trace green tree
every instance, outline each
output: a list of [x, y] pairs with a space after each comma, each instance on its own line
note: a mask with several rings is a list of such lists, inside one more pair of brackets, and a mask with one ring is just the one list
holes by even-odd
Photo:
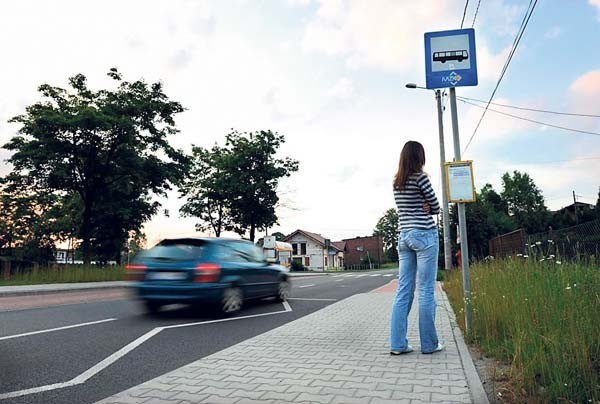
[[279, 241], [283, 241], [285, 239], [286, 235], [280, 232], [275, 232], [271, 234], [273, 235], [271, 236], [275, 236], [276, 240]]
[[217, 237], [220, 237], [222, 231], [227, 231], [235, 229], [231, 213], [229, 196], [231, 192], [228, 182], [227, 163], [230, 158], [226, 150], [216, 145], [210, 150], [194, 146], [192, 153], [192, 163], [189, 174], [180, 187], [180, 195], [186, 199], [186, 203], [180, 208], [180, 213], [186, 217], [195, 217], [200, 220], [195, 226], [197, 231], [204, 231], [212, 229]]
[[541, 232], [546, 230], [550, 219], [549, 211], [545, 205], [543, 196], [540, 190], [527, 173], [522, 173], [518, 171], [514, 171], [512, 175], [506, 173], [502, 176], [503, 190], [501, 194], [502, 198], [506, 203], [509, 215], [511, 216], [518, 227], [522, 227], [530, 234]]
[[[488, 241], [495, 236], [509, 232], [516, 228], [514, 223], [507, 213], [508, 208], [505, 202], [495, 191], [490, 184], [485, 184], [476, 196], [476, 202], [466, 204], [465, 215], [467, 224], [469, 253], [471, 257], [482, 258], [489, 254]], [[456, 230], [458, 223], [458, 217], [456, 204], [450, 210], [451, 236], [456, 252], [459, 246], [456, 242], [457, 237]]]
[[397, 242], [398, 236], [398, 214], [396, 208], [389, 208], [378, 221], [375, 227], [373, 234], [375, 236], [381, 236], [383, 239], [385, 251], [387, 257], [389, 261], [394, 262], [398, 260]]
[[284, 142], [284, 136], [272, 131], [259, 131], [252, 133], [241, 133], [234, 130], [226, 136], [226, 165], [227, 193], [228, 203], [236, 232], [241, 235], [249, 234], [249, 239], [254, 242], [256, 232], [265, 230], [278, 222], [275, 209], [279, 201], [277, 194], [277, 187], [281, 178], [289, 176], [298, 170], [298, 161], [288, 158], [275, 158], [277, 151]]
[[55, 243], [60, 236], [64, 234], [60, 227], [61, 223], [54, 218], [60, 215], [61, 202], [55, 195], [34, 193], [28, 188], [11, 185], [3, 185], [0, 191], [0, 249], [4, 249], [7, 255], [15, 257], [19, 259], [40, 262], [47, 262], [53, 259]]
[[182, 178], [187, 166], [187, 156], [168, 144], [168, 137], [177, 133], [173, 116], [183, 111], [181, 104], [168, 99], [159, 83], [148, 84], [142, 80], [132, 82], [124, 81], [116, 69], [111, 69], [107, 75], [117, 83], [117, 89], [94, 91], [88, 88], [86, 76], [79, 74], [69, 79], [71, 91], [45, 84], [38, 88], [45, 100], [26, 107], [26, 114], [14, 117], [11, 121], [20, 124], [19, 134], [11, 139], [3, 148], [15, 153], [8, 160], [13, 166], [13, 176], [27, 179], [29, 186], [40, 193], [53, 193], [59, 197], [71, 199], [71, 206], [80, 205], [80, 222], [75, 229], [82, 245], [84, 261], [89, 263], [94, 244], [106, 246], [106, 241], [117, 238], [118, 250], [110, 253], [116, 256], [120, 252], [130, 230], [137, 230], [141, 224], [155, 213], [159, 205], [150, 201], [151, 194], [162, 195]]

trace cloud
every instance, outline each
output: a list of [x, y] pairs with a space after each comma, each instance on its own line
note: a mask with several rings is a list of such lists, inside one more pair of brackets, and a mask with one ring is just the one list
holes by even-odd
[[[597, 98], [600, 94], [600, 70], [591, 71], [586, 73], [575, 80], [571, 85], [569, 89], [574, 97], [593, 98]], [[600, 5], [600, 0], [597, 0], [599, 3]]]
[[485, 81], [497, 81], [500, 75], [502, 68], [504, 65], [510, 52], [511, 47], [510, 45], [506, 47], [497, 54], [493, 54], [488, 46], [484, 42], [477, 47], [477, 66], [478, 78], [480, 82]]
[[344, 100], [351, 98], [355, 95], [355, 89], [353, 84], [351, 80], [347, 78], [341, 78], [334, 86], [327, 91], [327, 96], [332, 98], [336, 98]]
[[375, 68], [387, 71], [406, 71], [423, 62], [423, 32], [439, 30], [456, 25], [458, 1], [450, 1], [438, 2], [434, 8], [425, 2], [401, 2], [394, 0], [372, 0], [368, 2], [357, 0], [320, 0], [318, 9], [313, 19], [308, 23], [302, 43], [303, 47], [306, 51], [319, 52], [332, 56], [342, 56], [349, 67], [356, 68]]
[[548, 30], [543, 36], [547, 39], [555, 39], [559, 37], [563, 34], [563, 29], [558, 26], [554, 26]]
[[598, 8], [598, 18], [600, 21], [600, 0], [588, 0], [588, 2], [589, 4]]

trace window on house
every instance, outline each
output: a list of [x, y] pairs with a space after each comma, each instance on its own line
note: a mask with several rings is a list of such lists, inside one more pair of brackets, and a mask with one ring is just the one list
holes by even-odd
[[304, 257], [304, 265], [307, 267], [311, 266], [310, 265], [310, 257]]
[[306, 243], [302, 243], [300, 244], [301, 246], [301, 255], [306, 255]]
[[298, 255], [298, 250], [297, 248], [298, 244], [294, 243], [292, 245], [293, 250], [292, 253], [294, 255]]
[[324, 260], [324, 264], [326, 268], [328, 265], [328, 257], [325, 257]]

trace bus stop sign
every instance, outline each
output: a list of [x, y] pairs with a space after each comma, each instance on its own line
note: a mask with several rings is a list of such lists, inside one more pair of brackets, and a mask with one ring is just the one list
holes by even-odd
[[430, 89], [465, 86], [473, 86], [478, 85], [474, 28], [434, 32], [425, 33], [425, 55], [426, 77], [426, 88]]

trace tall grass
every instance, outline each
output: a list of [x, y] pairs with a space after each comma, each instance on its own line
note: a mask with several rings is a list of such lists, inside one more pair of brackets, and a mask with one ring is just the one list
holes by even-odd
[[[570, 263], [560, 264], [553, 260], [538, 261], [530, 258], [518, 257], [473, 265], [471, 275], [472, 325], [468, 339], [478, 345], [488, 354], [509, 363], [511, 383], [522, 402], [600, 402], [600, 268], [594, 264]], [[462, 272], [456, 271], [450, 273], [444, 285], [460, 325], [464, 332], [464, 298], [462, 286]]]
[[53, 267], [35, 267], [30, 270], [18, 272], [11, 275], [9, 279], [0, 279], [0, 286], [64, 283], [91, 282], [108, 281], [122, 281], [126, 270], [121, 266], [108, 266], [104, 267], [92, 265], [88, 266], [82, 265], [61, 265]]

